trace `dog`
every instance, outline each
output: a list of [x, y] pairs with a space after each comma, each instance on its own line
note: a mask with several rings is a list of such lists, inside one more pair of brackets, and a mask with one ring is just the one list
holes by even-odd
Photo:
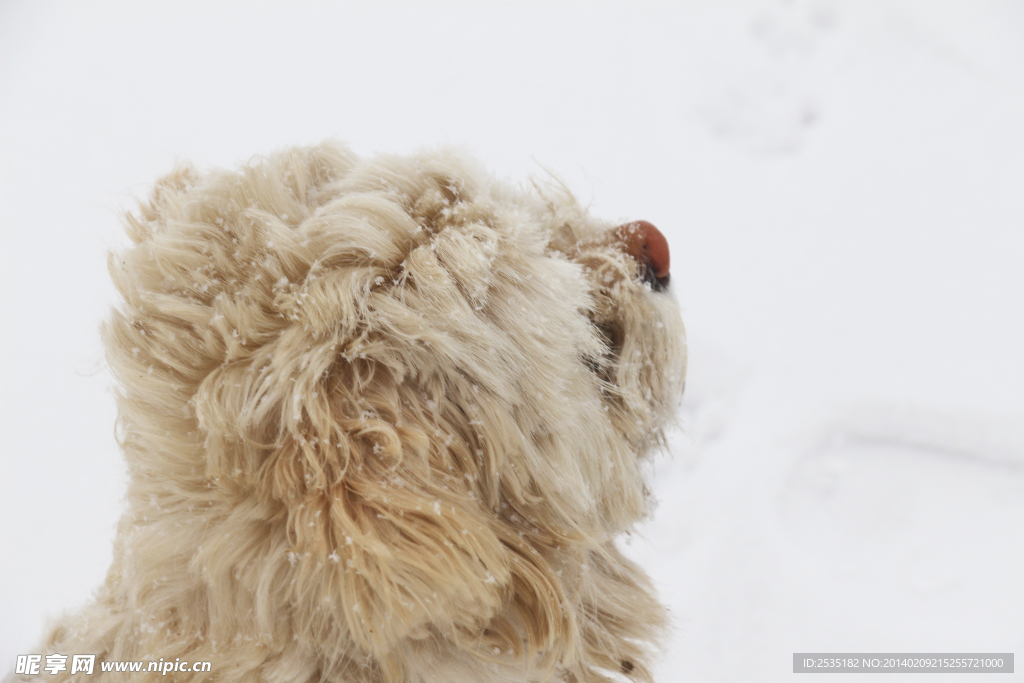
[[[650, 660], [667, 620], [647, 577], [614, 543], [650, 510], [642, 466], [661, 445], [682, 395], [686, 365], [685, 329], [668, 287], [669, 255], [665, 236], [644, 220], [615, 226], [590, 217], [565, 188], [535, 183], [519, 187], [495, 180], [474, 162], [452, 151], [360, 159], [342, 145], [327, 143], [257, 158], [238, 170], [201, 173], [182, 165], [157, 182], [149, 199], [125, 219], [131, 246], [110, 256], [108, 268], [123, 300], [102, 328], [107, 360], [117, 383], [118, 436], [129, 470], [127, 509], [118, 526], [112, 566], [92, 605], [57, 622], [41, 647], [47, 654], [95, 654], [95, 671], [41, 673], [46, 681], [204, 680], [268, 682], [409, 683], [651, 681]], [[103, 671], [102, 662], [144, 662], [136, 673]]]

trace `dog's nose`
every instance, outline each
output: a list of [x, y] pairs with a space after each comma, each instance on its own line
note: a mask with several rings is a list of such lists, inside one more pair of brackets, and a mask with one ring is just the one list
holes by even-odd
[[654, 289], [661, 291], [668, 287], [669, 280], [670, 258], [668, 242], [663, 234], [650, 221], [638, 220], [618, 226], [614, 231], [628, 253], [640, 262], [644, 269], [644, 276]]

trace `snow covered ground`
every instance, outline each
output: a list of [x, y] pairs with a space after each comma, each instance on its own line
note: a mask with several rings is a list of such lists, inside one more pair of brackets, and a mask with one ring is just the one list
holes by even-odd
[[9, 0], [0, 5], [0, 216], [3, 289], [0, 670], [33, 648], [46, 618], [85, 601], [104, 576], [125, 476], [113, 438], [114, 408], [96, 330], [113, 298], [104, 262], [106, 249], [124, 243], [117, 216], [178, 158], [225, 166], [282, 146], [334, 137], [365, 154], [453, 143], [472, 151], [501, 176], [519, 179], [553, 170], [603, 217], [649, 219], [669, 235], [674, 285], [690, 332], [691, 374], [673, 454], [656, 465], [657, 513], [627, 544], [654, 576], [677, 624], [660, 667], [660, 681], [740, 682], [790, 680], [793, 652], [1024, 652], [1024, 8], [1019, 1], [750, 0], [659, 3], [356, 3], [45, 3]]

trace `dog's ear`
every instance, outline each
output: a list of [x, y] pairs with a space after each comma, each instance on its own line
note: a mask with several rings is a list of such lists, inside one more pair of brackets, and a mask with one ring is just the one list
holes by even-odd
[[[201, 386], [194, 405], [207, 442], [210, 474], [256, 492], [268, 510], [269, 526], [280, 539], [267, 545], [276, 548], [288, 578], [252, 574], [248, 581], [258, 596], [285, 582], [287, 595], [255, 600], [257, 613], [261, 604], [277, 605], [256, 617], [271, 624], [283, 608], [298, 629], [323, 642], [348, 636], [380, 662], [401, 666], [396, 650], [418, 639], [441, 637], [460, 643], [482, 658], [531, 657], [539, 666], [572, 657], [576, 629], [555, 571], [535, 549], [535, 541], [508, 527], [486, 499], [489, 474], [480, 470], [480, 442], [468, 417], [443, 394], [437, 381], [438, 395], [424, 395], [423, 383], [409, 381], [373, 359], [339, 357], [328, 343], [319, 349], [308, 336], [299, 343], [284, 336], [278, 342], [302, 351], [302, 362], [286, 363], [283, 348], [264, 365], [218, 368]], [[214, 541], [203, 548], [211, 557], [231, 552], [230, 541]]]

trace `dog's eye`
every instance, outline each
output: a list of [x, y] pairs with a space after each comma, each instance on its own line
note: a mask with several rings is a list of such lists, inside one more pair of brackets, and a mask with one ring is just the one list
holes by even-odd
[[621, 347], [621, 334], [615, 326], [609, 323], [595, 323], [601, 338], [607, 348], [612, 355], [616, 355]]
[[587, 357], [583, 359], [584, 363], [592, 373], [604, 379], [608, 379], [609, 361], [613, 360], [618, 357], [621, 346], [621, 335], [611, 323], [599, 323], [595, 322], [594, 325], [607, 351], [607, 355], [599, 358]]

